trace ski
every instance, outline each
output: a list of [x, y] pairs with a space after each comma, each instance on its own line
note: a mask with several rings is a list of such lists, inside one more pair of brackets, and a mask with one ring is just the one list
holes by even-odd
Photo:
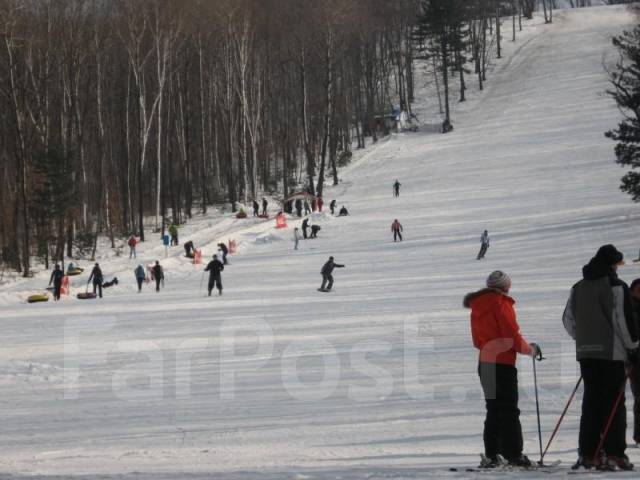
[[483, 467], [487, 460], [483, 455], [482, 458], [481, 465], [477, 467], [454, 467], [448, 468], [450, 472], [484, 473], [499, 473], [522, 472], [538, 472], [551, 474], [566, 470], [561, 465], [561, 461], [559, 460], [541, 465], [537, 463], [533, 463], [529, 466], [523, 466], [509, 465], [504, 459], [500, 458], [500, 463], [494, 467]]

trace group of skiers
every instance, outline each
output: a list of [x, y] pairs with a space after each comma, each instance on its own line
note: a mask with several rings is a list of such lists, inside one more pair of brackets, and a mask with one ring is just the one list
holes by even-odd
[[[584, 388], [578, 445], [578, 459], [572, 469], [631, 470], [633, 466], [626, 455], [626, 426], [625, 391], [627, 375], [631, 380], [634, 397], [634, 441], [640, 444], [640, 365], [638, 361], [638, 321], [640, 317], [640, 279], [635, 279], [630, 289], [617, 275], [618, 266], [623, 265], [623, 254], [610, 244], [600, 247], [588, 264], [583, 267], [583, 278], [573, 286], [562, 318], [564, 327], [576, 343], [576, 352]], [[486, 415], [484, 427], [484, 456], [480, 467], [489, 468], [500, 466], [503, 458], [509, 465], [531, 467], [531, 461], [523, 453], [522, 429], [519, 418], [517, 370], [515, 366], [517, 354], [527, 355], [542, 360], [541, 348], [535, 343], [528, 343], [521, 335], [514, 308], [515, 301], [508, 295], [512, 284], [508, 275], [501, 271], [493, 271], [487, 279], [485, 288], [465, 296], [463, 305], [471, 310], [470, 320], [473, 344], [479, 351], [478, 373], [486, 404]]]

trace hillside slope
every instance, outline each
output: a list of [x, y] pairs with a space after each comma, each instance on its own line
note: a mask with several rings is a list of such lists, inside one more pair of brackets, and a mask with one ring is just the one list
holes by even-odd
[[[224, 231], [206, 221], [190, 230], [204, 246], [235, 235], [247, 246], [224, 271], [225, 295], [208, 299], [200, 286], [202, 273], [173, 251], [167, 265], [167, 287], [160, 295], [148, 290], [139, 295], [131, 288], [133, 261], [105, 258], [105, 271], [122, 276], [125, 284], [95, 303], [66, 299], [58, 304], [26, 305], [7, 302], [10, 296], [22, 295], [32, 286], [20, 284], [3, 290], [0, 399], [2, 403], [2, 470], [14, 478], [64, 478], [73, 473], [87, 479], [401, 478], [465, 478], [473, 475], [446, 472], [450, 465], [475, 465], [482, 447], [484, 407], [475, 371], [477, 359], [470, 340], [468, 314], [460, 304], [465, 293], [481, 286], [490, 270], [501, 268], [511, 275], [522, 330], [527, 340], [540, 342], [548, 359], [538, 368], [545, 439], [577, 379], [573, 345], [563, 331], [560, 319], [569, 289], [598, 245], [613, 242], [631, 259], [636, 257], [639, 212], [617, 188], [622, 173], [613, 162], [613, 146], [602, 134], [616, 123], [619, 113], [604, 92], [607, 87], [602, 55], [612, 54], [609, 38], [633, 21], [621, 6], [559, 12], [552, 26], [538, 26], [524, 42], [506, 46], [508, 55], [497, 67], [486, 92], [457, 109], [454, 132], [446, 135], [404, 134], [385, 140], [342, 172], [342, 183], [325, 194], [348, 207], [352, 216], [340, 219], [317, 214], [313, 221], [323, 224], [319, 239], [306, 241], [294, 253], [290, 229], [276, 233], [270, 224], [257, 223], [242, 229], [228, 219]], [[520, 365], [522, 416], [527, 452], [535, 457], [537, 440], [530, 359]], [[579, 407], [575, 403], [549, 456], [567, 463], [575, 459]], [[335, 271], [335, 292], [318, 293], [320, 267], [330, 254], [347, 267]], [[487, 228], [493, 240], [485, 261], [475, 261], [481, 230]], [[405, 242], [394, 244], [389, 230], [394, 217], [404, 225]], [[631, 263], [620, 272], [625, 281], [640, 276], [640, 267]], [[163, 253], [161, 246], [142, 252], [146, 262]], [[401, 197], [392, 199], [392, 182], [397, 178], [402, 184]]]

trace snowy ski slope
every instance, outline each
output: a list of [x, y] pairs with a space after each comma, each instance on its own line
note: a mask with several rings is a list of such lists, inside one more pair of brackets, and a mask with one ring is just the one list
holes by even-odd
[[[181, 258], [181, 247], [172, 249], [166, 262], [167, 287], [160, 295], [148, 288], [138, 296], [133, 286], [134, 261], [106, 254], [101, 261], [106, 276], [117, 275], [122, 284], [94, 303], [67, 298], [57, 304], [27, 305], [21, 302], [49, 280], [47, 274], [0, 288], [2, 344], [0, 351], [0, 479], [81, 479], [385, 479], [474, 478], [478, 474], [449, 472], [449, 466], [476, 466], [481, 449], [484, 407], [475, 371], [477, 356], [471, 345], [467, 312], [460, 304], [465, 293], [480, 287], [489, 271], [499, 268], [510, 273], [524, 338], [540, 343], [547, 358], [538, 368], [545, 441], [577, 379], [573, 345], [563, 331], [560, 318], [569, 289], [598, 245], [613, 242], [632, 260], [638, 253], [638, 209], [617, 188], [622, 171], [613, 164], [613, 144], [602, 136], [621, 116], [604, 92], [608, 86], [602, 59], [613, 54], [609, 38], [632, 24], [632, 18], [619, 6], [557, 12], [552, 26], [531, 26], [515, 45], [505, 41], [505, 58], [498, 62], [485, 91], [456, 108], [454, 133], [444, 135], [414, 133], [394, 136], [367, 151], [341, 174], [343, 182], [324, 196], [350, 208], [351, 217], [314, 216], [323, 227], [319, 239], [303, 242], [299, 251], [293, 252], [292, 228], [276, 232], [272, 222], [240, 221], [217, 214], [193, 222], [181, 231], [181, 242], [191, 237], [210, 256], [216, 243], [235, 237], [242, 246], [223, 274], [224, 296], [208, 298], [200, 287], [201, 271]], [[521, 406], [527, 453], [535, 460], [538, 449], [531, 360], [520, 363]], [[576, 459], [579, 402], [575, 402], [548, 457], [568, 465]], [[335, 270], [335, 292], [318, 293], [320, 267], [330, 254], [347, 268]], [[493, 240], [485, 261], [475, 261], [481, 230], [487, 228]], [[149, 242], [140, 249], [145, 264], [165, 255], [159, 243]], [[404, 225], [405, 242], [393, 244], [389, 228], [395, 217]], [[640, 275], [640, 264], [629, 263], [620, 273], [627, 282]], [[397, 177], [402, 184], [401, 197], [392, 199], [392, 183]], [[74, 283], [74, 291], [81, 291], [86, 274]], [[638, 450], [630, 450], [631, 460], [640, 463]]]

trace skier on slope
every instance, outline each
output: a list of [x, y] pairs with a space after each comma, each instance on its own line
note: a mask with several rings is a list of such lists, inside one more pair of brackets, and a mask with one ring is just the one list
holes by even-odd
[[263, 197], [262, 202], [262, 214], [263, 216], [267, 216], [267, 211], [268, 203], [266, 199], [266, 198]]
[[302, 223], [303, 238], [306, 239], [308, 238], [308, 234], [307, 231], [309, 227], [309, 224], [308, 226], [309, 219], [307, 218], [305, 218]]
[[474, 346], [480, 350], [478, 372], [486, 403], [486, 417], [484, 425], [484, 437], [485, 457], [480, 467], [493, 468], [501, 464], [497, 455], [502, 455], [510, 465], [527, 467], [531, 465], [530, 460], [522, 453], [523, 447], [522, 429], [519, 417], [517, 370], [515, 366], [517, 353], [541, 358], [541, 349], [534, 343], [528, 344], [520, 333], [513, 306], [515, 302], [508, 294], [511, 286], [511, 278], [502, 271], [493, 271], [486, 280], [486, 288], [466, 295], [463, 302], [464, 307], [471, 309], [471, 327]]
[[342, 264], [338, 264], [334, 262], [334, 257], [330, 256], [327, 262], [323, 266], [320, 272], [322, 276], [322, 282], [321, 286], [319, 290], [325, 292], [331, 291], [333, 284], [334, 280], [332, 274], [334, 268], [343, 268], [346, 266]]
[[213, 259], [207, 266], [205, 269], [205, 272], [210, 272], [209, 280], [208, 285], [208, 296], [211, 296], [212, 289], [217, 287], [220, 296], [222, 294], [222, 290], [221, 273], [224, 269], [224, 264], [218, 259], [217, 255], [213, 255]]
[[337, 203], [335, 199], [333, 199], [330, 203], [330, 210], [332, 215], [335, 215], [335, 208], [337, 207]]
[[301, 238], [300, 235], [298, 227], [295, 227], [294, 230], [294, 250], [298, 250], [298, 246], [300, 238]]
[[93, 293], [96, 294], [97, 289], [99, 298], [102, 298], [102, 286], [104, 278], [103, 279], [103, 274], [100, 268], [98, 263], [95, 263], [94, 268], [93, 268], [89, 278], [88, 283], [91, 283], [93, 279]]
[[259, 216], [259, 205], [258, 203], [254, 198], [253, 203], [253, 216], [255, 217]]
[[159, 292], [161, 283], [164, 287], [164, 272], [162, 267], [159, 262], [160, 261], [156, 261], [155, 265], [152, 267], [153, 277], [155, 279], [156, 285], [156, 292]]
[[391, 226], [391, 230], [393, 233], [394, 238], [394, 242], [396, 242], [399, 237], [400, 241], [402, 241], [403, 240], [401, 232], [403, 231], [403, 227], [397, 219], [395, 219]]
[[488, 232], [489, 231], [485, 230], [484, 231], [481, 235], [481, 247], [479, 252], [477, 256], [477, 260], [483, 259], [489, 247], [489, 243], [490, 241], [489, 237]]
[[[576, 342], [576, 353], [584, 383], [584, 390], [579, 437], [578, 459], [573, 469], [587, 468], [632, 470], [633, 466], [626, 455], [626, 414], [623, 389], [620, 403], [615, 407], [619, 394], [626, 383], [625, 362], [630, 358], [637, 357], [638, 343], [638, 328], [628, 287], [617, 275], [618, 266], [624, 264], [623, 255], [612, 244], [601, 246], [587, 265], [583, 266], [583, 278], [573, 286], [563, 315], [563, 323], [566, 330]], [[597, 451], [605, 425], [611, 417], [611, 423], [601, 451]]]
[[142, 285], [146, 278], [146, 275], [144, 267], [140, 264], [135, 270], [134, 273], [138, 287], [138, 293], [140, 293], [142, 288]]
[[222, 255], [222, 261], [224, 265], [228, 265], [227, 259], [228, 251], [228, 247], [222, 242], [217, 245], [217, 246]]
[[59, 264], [56, 264], [50, 278], [49, 286], [53, 283], [54, 288], [53, 295], [54, 301], [60, 300], [61, 294], [61, 290], [64, 273], [61, 269]]
[[397, 178], [393, 184], [394, 196], [395, 197], [399, 197], [400, 193], [400, 187], [401, 185]]

